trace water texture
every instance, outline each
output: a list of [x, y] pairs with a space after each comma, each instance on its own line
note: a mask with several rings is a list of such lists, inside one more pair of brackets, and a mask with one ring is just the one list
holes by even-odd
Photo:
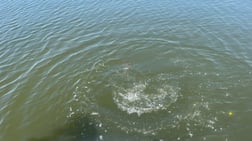
[[83, 0], [70, 1], [56, 0], [40, 0], [36, 1], [28, 0], [8, 0], [0, 2], [0, 141], [7, 141], [119, 141], [238, 141], [248, 141], [252, 138], [251, 134], [252, 128], [252, 95], [252, 2], [248, 0], [226, 0], [222, 1], [212, 0], [190, 0], [170, 1], [158, 0], [154, 1], [142, 0]]

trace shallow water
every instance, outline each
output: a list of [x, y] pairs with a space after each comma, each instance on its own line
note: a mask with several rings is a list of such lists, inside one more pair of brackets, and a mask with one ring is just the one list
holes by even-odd
[[119, 0], [100, 1], [96, 0], [76, 1], [49, 0], [39, 1], [12, 1], [8, 0], [0, 3], [0, 127], [0, 140], [7, 141], [78, 141], [83, 140], [128, 141], [174, 141], [178, 140], [187, 141], [230, 141], [241, 140], [246, 141], [251, 139], [252, 123], [252, 95], [252, 2], [248, 0], [241, 1], [235, 0], [218, 1], [214, 0], [199, 1], [191, 0], [171, 1], [158, 0], [154, 1], [132, 0], [125, 1]]

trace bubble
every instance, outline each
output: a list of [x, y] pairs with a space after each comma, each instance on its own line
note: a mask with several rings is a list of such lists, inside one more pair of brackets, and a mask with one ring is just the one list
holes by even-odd
[[102, 123], [101, 122], [98, 126], [101, 128], [102, 127]]
[[99, 140], [103, 140], [103, 136], [101, 134], [99, 137]]
[[193, 133], [191, 132], [190, 131], [188, 135], [192, 138], [193, 137]]
[[228, 114], [230, 117], [233, 116], [233, 112], [229, 111], [231, 112], [228, 112]]
[[98, 116], [100, 114], [96, 112], [92, 112], [90, 115], [94, 116]]

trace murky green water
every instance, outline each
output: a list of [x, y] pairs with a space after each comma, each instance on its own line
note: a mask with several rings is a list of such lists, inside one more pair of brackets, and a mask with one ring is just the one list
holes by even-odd
[[20, 0], [14, 1], [7, 0], [0, 2], [0, 141], [7, 141], [119, 141], [230, 141], [249, 141], [252, 136], [252, 40], [252, 1], [227, 0], [223, 1], [211, 0], [188, 0], [172, 1], [158, 0], [154, 1], [142, 0], [108, 0], [102, 1], [96, 0], [74, 1], [52, 0], [24, 1]]

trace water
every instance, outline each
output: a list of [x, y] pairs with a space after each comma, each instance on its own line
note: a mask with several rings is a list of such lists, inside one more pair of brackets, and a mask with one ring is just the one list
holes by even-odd
[[49, 0], [37, 1], [12, 1], [8, 0], [0, 3], [0, 125], [0, 141], [69, 141], [92, 140], [117, 141], [178, 141], [233, 141], [238, 140], [247, 141], [251, 139], [252, 123], [252, 106], [251, 102], [252, 80], [252, 2], [248, 0], [241, 1], [235, 0], [218, 1], [214, 0], [201, 1], [197, 0], [166, 1], [162, 0], [151, 1], [137, 0], [116, 0], [100, 1], [96, 0], [76, 1]]

